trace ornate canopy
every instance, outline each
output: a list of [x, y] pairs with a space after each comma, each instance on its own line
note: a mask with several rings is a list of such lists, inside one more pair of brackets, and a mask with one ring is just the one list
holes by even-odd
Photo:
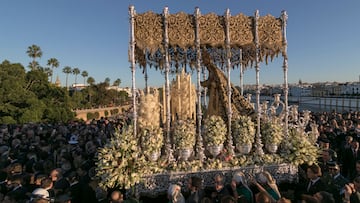
[[[167, 31], [169, 59], [172, 67], [180, 65], [189, 64], [192, 68], [196, 61], [196, 41], [199, 40], [201, 49], [207, 49], [216, 64], [225, 64], [226, 58], [225, 49], [227, 45], [226, 34], [227, 28], [229, 33], [229, 42], [231, 53], [231, 63], [233, 67], [241, 63], [245, 67], [252, 66], [256, 59], [256, 47], [259, 47], [259, 60], [267, 62], [269, 57], [272, 59], [280, 53], [285, 57], [286, 55], [286, 42], [283, 38], [283, 19], [268, 15], [257, 18], [253, 16], [247, 16], [243, 14], [239, 14], [234, 16], [224, 15], [223, 16], [212, 13], [204, 15], [188, 14], [181, 12], [174, 14], [158, 14], [150, 11], [140, 14], [134, 14], [134, 21], [135, 53], [135, 61], [142, 67], [148, 65], [163, 69], [164, 60], [164, 36], [165, 30]], [[198, 39], [195, 37], [198, 32]], [[257, 33], [258, 39], [255, 36]]]

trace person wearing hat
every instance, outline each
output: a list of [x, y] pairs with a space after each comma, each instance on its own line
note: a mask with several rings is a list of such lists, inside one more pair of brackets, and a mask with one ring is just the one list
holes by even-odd
[[339, 164], [335, 162], [332, 162], [328, 164], [329, 168], [329, 171], [330, 179], [326, 182], [328, 190], [334, 197], [336, 201], [337, 202], [341, 202], [341, 196], [343, 195], [344, 189], [345, 184], [347, 184], [350, 182], [344, 176], [340, 174], [340, 168]]
[[49, 194], [49, 193], [46, 189], [42, 188], [38, 188], [34, 190], [31, 194], [30, 202], [34, 202], [40, 199], [42, 200], [46, 200], [48, 202], [50, 201]]

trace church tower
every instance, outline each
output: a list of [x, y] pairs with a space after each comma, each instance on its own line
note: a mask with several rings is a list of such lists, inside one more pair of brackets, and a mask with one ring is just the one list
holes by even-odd
[[55, 82], [55, 86], [60, 87], [61, 85], [61, 83], [58, 75]]

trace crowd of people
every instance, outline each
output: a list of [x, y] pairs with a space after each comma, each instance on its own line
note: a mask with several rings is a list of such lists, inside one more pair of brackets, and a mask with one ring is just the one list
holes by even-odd
[[[0, 125], [0, 179], [0, 202], [70, 202], [74, 203], [85, 202], [89, 203], [120, 202], [132, 200], [124, 197], [124, 192], [117, 188], [105, 190], [98, 186], [95, 169], [95, 159], [97, 148], [102, 147], [117, 129], [121, 129], [128, 119], [112, 119], [102, 118], [89, 123], [79, 122], [73, 122], [65, 124], [46, 124]], [[193, 202], [265, 202], [360, 202], [360, 152], [359, 148], [360, 134], [360, 112], [353, 111], [342, 113], [332, 112], [312, 113], [312, 121], [317, 123], [319, 132], [318, 145], [322, 152], [317, 164], [310, 165], [303, 165], [299, 167], [299, 181], [293, 185], [293, 195], [287, 196], [282, 194], [276, 182], [269, 173], [265, 171], [250, 178], [240, 172], [236, 172], [231, 182], [226, 182], [224, 176], [220, 173], [214, 177], [214, 186], [210, 188], [204, 188], [200, 177], [191, 177], [188, 181], [188, 186], [173, 184], [169, 186], [166, 202], [178, 203]]]

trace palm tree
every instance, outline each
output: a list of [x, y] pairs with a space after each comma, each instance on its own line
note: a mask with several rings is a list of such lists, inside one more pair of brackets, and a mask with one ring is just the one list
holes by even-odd
[[27, 53], [29, 57], [33, 59], [31, 63], [30, 62], [30, 66], [31, 70], [35, 70], [38, 66], [36, 62], [36, 58], [41, 58], [42, 54], [41, 48], [38, 46], [33, 44], [32, 46], [29, 46], [27, 51], [25, 52]]
[[88, 77], [87, 82], [90, 86], [95, 84], [95, 79], [92, 77]]
[[83, 85], [84, 84], [85, 86], [86, 82], [85, 84], [86, 79], [88, 76], [88, 72], [86, 71], [82, 71], [81, 75], [84, 79]]
[[47, 74], [47, 76], [52, 78], [53, 74], [53, 70], [51, 68], [47, 67], [46, 68], [45, 67], [43, 71]]
[[[59, 67], [59, 63], [57, 59], [55, 58], [51, 58], [47, 61], [47, 65], [50, 66], [50, 67], [53, 73], [54, 68], [55, 68]], [[52, 82], [52, 74], [51, 76], [51, 84]]]
[[108, 76], [107, 78], [105, 78], [104, 82], [108, 88], [109, 85], [110, 87], [110, 78]]
[[118, 86], [116, 87], [120, 86], [121, 82], [121, 80], [122, 79], [118, 78], [114, 81], [113, 86]]
[[68, 89], [68, 76], [71, 72], [72, 74], [72, 68], [69, 66], [65, 66], [62, 71], [64, 71], [62, 72], [66, 74], [66, 86]]
[[80, 74], [80, 69], [78, 68], [74, 68], [72, 71], [72, 72], [75, 76], [75, 86], [77, 83], [77, 75]]
[[30, 70], [38, 70], [43, 71], [43, 67], [41, 67], [37, 61], [33, 61], [29, 63], [28, 68], [30, 68]]

